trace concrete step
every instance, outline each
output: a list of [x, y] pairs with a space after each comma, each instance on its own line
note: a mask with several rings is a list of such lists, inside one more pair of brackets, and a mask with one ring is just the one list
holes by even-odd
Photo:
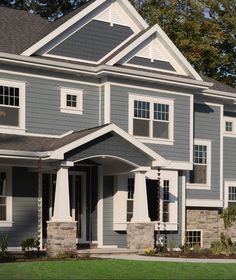
[[124, 254], [136, 254], [139, 252], [136, 250], [134, 250], [126, 248], [96, 248], [94, 249], [83, 249], [77, 250], [77, 252], [79, 256], [94, 255], [101, 255]]

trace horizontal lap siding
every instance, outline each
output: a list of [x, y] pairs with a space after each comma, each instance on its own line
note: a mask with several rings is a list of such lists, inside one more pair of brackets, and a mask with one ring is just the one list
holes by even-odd
[[37, 238], [38, 234], [38, 209], [37, 186], [37, 173], [30, 173], [24, 168], [13, 168], [12, 177], [13, 175], [12, 184], [12, 197], [13, 195], [12, 204], [12, 214], [13, 226], [9, 228], [0, 228], [0, 237], [4, 233], [8, 233], [9, 238], [8, 247], [19, 247], [22, 241], [28, 237], [32, 237]]
[[227, 180], [236, 180], [236, 138], [226, 137], [224, 137], [224, 179]]
[[200, 199], [220, 199], [220, 139], [221, 141], [220, 134], [221, 121], [220, 112], [220, 106], [214, 106], [202, 104], [195, 104], [194, 139], [202, 139], [211, 140], [211, 164], [212, 162], [211, 171], [211, 190], [187, 190], [187, 198], [195, 199], [199, 198]]
[[190, 96], [185, 96], [158, 92], [158, 90], [155, 92], [146, 90], [142, 90], [130, 87], [122, 87], [111, 85], [111, 122], [115, 123], [124, 130], [128, 132], [128, 115], [129, 107], [128, 101], [129, 93], [141, 95], [145, 95], [155, 97], [159, 97], [171, 99], [174, 99], [174, 145], [170, 145], [150, 144], [144, 143], [149, 147], [159, 154], [167, 159], [172, 160], [185, 161], [189, 161], [190, 157]]
[[122, 232], [117, 232], [113, 231], [113, 206], [114, 186], [113, 177], [111, 176], [104, 176], [104, 181], [103, 198], [104, 196], [103, 205], [103, 245], [116, 245], [119, 247], [126, 247], [126, 234]]
[[[26, 90], [26, 128], [28, 132], [37, 133], [61, 134], [71, 130], [76, 131], [100, 125], [99, 124], [99, 87], [95, 85], [76, 84], [57, 81], [52, 81], [44, 79], [27, 77]], [[81, 89], [84, 91], [83, 98], [83, 107], [84, 111], [82, 115], [76, 114], [60, 113], [60, 87], [64, 87]], [[22, 77], [11, 75], [1, 74], [1, 78], [26, 81], [26, 77]]]

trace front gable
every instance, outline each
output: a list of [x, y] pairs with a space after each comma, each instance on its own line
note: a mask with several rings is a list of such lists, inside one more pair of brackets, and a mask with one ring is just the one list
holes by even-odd
[[84, 9], [76, 14], [49, 34], [43, 39], [21, 54], [29, 56], [35, 54], [40, 56], [44, 56], [70, 60], [81, 61], [98, 64], [118, 48], [120, 47], [142, 30], [148, 27], [145, 22], [130, 4], [127, 0], [118, 0], [114, 1], [108, 0], [99, 0], [93, 2]]

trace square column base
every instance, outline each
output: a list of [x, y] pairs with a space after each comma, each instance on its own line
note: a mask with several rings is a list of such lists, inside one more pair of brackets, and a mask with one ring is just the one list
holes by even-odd
[[75, 251], [76, 249], [76, 240], [77, 222], [58, 222], [48, 221], [47, 224], [47, 246], [46, 244], [47, 255], [50, 257], [55, 257], [59, 256], [57, 255], [66, 251]]
[[131, 249], [143, 251], [147, 248], [154, 248], [154, 224], [152, 223], [132, 223], [132, 222], [127, 224], [127, 246]]

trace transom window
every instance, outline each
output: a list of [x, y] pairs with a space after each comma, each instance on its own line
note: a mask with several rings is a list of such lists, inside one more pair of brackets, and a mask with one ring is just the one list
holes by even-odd
[[188, 230], [186, 233], [186, 241], [188, 245], [192, 248], [195, 246], [197, 246], [201, 247], [202, 237], [202, 232], [199, 230]]
[[61, 112], [65, 113], [76, 114], [82, 114], [83, 112], [83, 91], [78, 89], [62, 88], [61, 91]]
[[140, 137], [156, 139], [163, 140], [173, 140], [173, 101], [169, 100], [154, 98], [140, 96], [130, 95], [131, 108], [133, 108], [131, 113], [132, 120], [130, 119], [132, 129], [131, 133], [136, 136]]
[[189, 183], [192, 184], [206, 185], [210, 185], [210, 181], [211, 157], [211, 150], [210, 146], [211, 146], [209, 141], [205, 141], [195, 140], [194, 148], [193, 161], [193, 169], [190, 173]]
[[128, 189], [127, 206], [127, 221], [130, 222], [133, 216], [133, 207], [134, 191], [134, 179], [132, 178], [128, 178]]
[[228, 200], [231, 201], [236, 201], [236, 186], [229, 186], [228, 196]]

